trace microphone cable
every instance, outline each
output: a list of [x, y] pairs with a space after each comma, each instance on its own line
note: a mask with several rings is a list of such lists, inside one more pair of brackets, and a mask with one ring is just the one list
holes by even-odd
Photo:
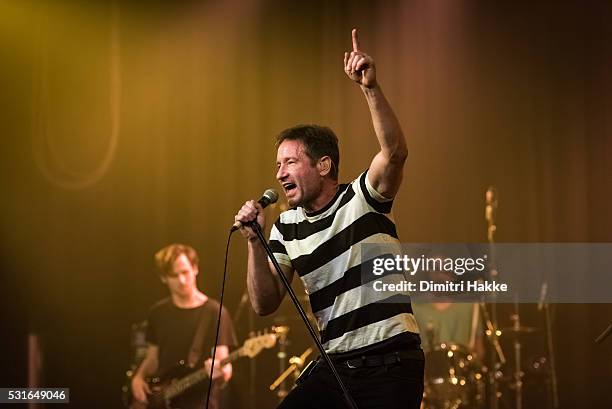
[[[228, 256], [232, 233], [241, 227], [241, 223], [235, 223], [230, 230], [228, 236], [226, 245], [223, 276], [220, 299], [219, 302], [219, 310], [217, 320], [217, 325], [212, 355], [210, 374], [210, 378], [206, 400], [206, 404], [205, 409], [209, 408], [210, 395], [212, 389], [214, 366], [216, 355], [216, 350], [218, 342], [223, 304], [224, 295], [227, 272]], [[258, 202], [264, 208], [270, 204], [275, 203], [278, 199], [278, 193], [272, 189], [267, 189]]]
[[209, 407], [209, 402], [212, 388], [213, 380], [213, 374], [216, 355], [216, 350], [218, 342], [221, 320], [222, 311], [227, 272], [228, 256], [229, 249], [231, 241], [231, 238], [233, 231], [230, 231], [228, 235], [225, 253], [224, 267], [220, 298], [219, 301], [219, 310], [217, 320], [217, 325], [214, 344], [213, 348], [211, 366], [209, 377], [210, 378], [209, 382], [205, 408], [208, 409]]

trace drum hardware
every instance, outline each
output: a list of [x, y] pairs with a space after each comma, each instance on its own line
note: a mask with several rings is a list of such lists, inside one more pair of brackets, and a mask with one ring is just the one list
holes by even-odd
[[[546, 297], [542, 297], [540, 303], [541, 307], [537, 310], [543, 310], [546, 329], [546, 338], [548, 357], [550, 369], [550, 383], [551, 387], [550, 390], [552, 405], [552, 409], [558, 409], [559, 405], [558, 390], [554, 345], [552, 331], [552, 325], [550, 308], [550, 304], [547, 302]], [[547, 283], [544, 283], [547, 289]]]
[[[489, 359], [492, 370], [489, 374], [488, 381], [491, 390], [489, 396], [490, 400], [489, 405], [489, 409], [498, 409], [500, 395], [497, 374], [502, 364], [505, 363], [505, 357], [501, 348], [498, 338], [501, 334], [498, 328], [497, 313], [497, 306], [495, 302], [496, 293], [493, 293], [490, 305], [490, 316], [484, 300], [480, 303], [482, 312], [487, 328], [486, 332], [488, 340], [492, 347]], [[498, 275], [496, 262], [495, 241], [494, 237], [497, 230], [496, 221], [496, 216], [498, 204], [498, 197], [497, 188], [493, 186], [489, 186], [486, 191], [485, 196], [485, 219], [487, 223], [487, 240], [489, 244], [489, 279], [496, 279]]]
[[426, 355], [424, 403], [428, 409], [448, 409], [471, 408], [482, 408], [485, 402], [485, 368], [479, 365], [466, 347], [455, 343], [441, 343], [429, 351]]
[[600, 344], [612, 333], [612, 324], [611, 324], [596, 338], [595, 343]]
[[[502, 331], [492, 321], [485, 303], [481, 302], [479, 304], [484, 323], [486, 328], [485, 332], [487, 340], [490, 346], [491, 354], [489, 358], [489, 362], [490, 370], [483, 371], [487, 376], [489, 388], [489, 408], [497, 408], [501, 394], [499, 390], [499, 384], [503, 377], [502, 366], [506, 364], [507, 360], [499, 340], [502, 335]], [[494, 311], [495, 304], [491, 304], [492, 310]]]
[[520, 326], [514, 327], [505, 327], [501, 329], [502, 333], [519, 334], [517, 335], [536, 332], [540, 330], [539, 328], [526, 326]]
[[288, 326], [273, 326], [272, 329], [272, 331], [280, 337], [286, 337], [289, 331], [290, 331], [290, 327]]
[[283, 384], [286, 379], [292, 374], [296, 380], [304, 366], [305, 361], [308, 357], [313, 351], [313, 349], [309, 347], [298, 357], [293, 355], [289, 360], [290, 366], [282, 373], [273, 382], [269, 387], [269, 391], [274, 391], [279, 385]]
[[523, 407], [531, 407], [535, 403], [541, 404], [546, 400], [545, 408], [558, 409], [558, 402], [555, 397], [556, 385], [555, 375], [553, 371], [553, 364], [550, 359], [549, 347], [544, 343], [539, 351], [528, 352], [536, 339], [534, 335], [542, 328], [522, 326], [519, 320], [514, 313], [509, 317], [517, 328], [504, 328], [501, 341], [508, 341], [506, 348], [512, 349], [511, 357], [508, 361], [509, 365], [500, 370], [499, 382], [501, 390], [503, 390], [506, 398], [501, 406], [510, 408]]
[[498, 367], [506, 363], [506, 358], [502, 348], [499, 342], [499, 338], [502, 334], [502, 331], [496, 328], [489, 316], [486, 306], [484, 302], [480, 303], [481, 310], [485, 324], [486, 328], [485, 333], [492, 347], [495, 358], [494, 362], [497, 362], [498, 359], [500, 363], [493, 366]]
[[427, 341], [428, 348], [429, 350], [433, 350], [434, 349], [435, 329], [434, 323], [430, 322], [427, 323], [427, 324], [425, 333]]
[[522, 346], [520, 340], [519, 334], [523, 333], [521, 330], [519, 308], [518, 301], [515, 304], [515, 314], [510, 315], [511, 322], [513, 322], [513, 332], [514, 338], [513, 342], [514, 350], [514, 366], [513, 383], [515, 395], [515, 403], [516, 409], [522, 409], [522, 382], [523, 374], [521, 364], [521, 354]]
[[[280, 315], [275, 315], [273, 321], [277, 325], [273, 326], [273, 331], [279, 336], [277, 356], [279, 364], [278, 369], [279, 376], [270, 386], [270, 390], [274, 392], [281, 402], [293, 387], [288, 385], [287, 379], [293, 372], [297, 376], [301, 367], [298, 361], [300, 357], [292, 357], [288, 360], [287, 347], [291, 345], [291, 341], [288, 335], [290, 328], [289, 324], [298, 324], [302, 322], [301, 317], [288, 313], [284, 314], [282, 310]], [[303, 306], [309, 306], [310, 302], [308, 294], [301, 294], [296, 296]], [[312, 326], [316, 321], [310, 308], [306, 308], [306, 315]], [[313, 352], [311, 350], [306, 356]], [[294, 364], [297, 364], [298, 370]]]
[[[549, 304], [545, 302], [548, 286], [545, 282], [538, 306], [538, 311], [545, 310], [547, 345], [548, 352], [547, 356], [537, 355], [524, 360], [523, 337], [541, 330], [540, 328], [521, 325], [518, 297], [515, 302], [515, 311], [510, 317], [512, 326], [502, 328], [498, 326], [495, 294], [491, 295], [486, 304], [484, 298], [479, 304], [490, 353], [486, 366], [478, 366], [469, 353], [455, 362], [466, 350], [457, 344], [442, 344], [432, 349], [432, 342], [436, 328], [427, 324], [424, 334], [424, 345], [428, 345], [431, 352], [426, 355], [426, 366], [424, 404], [427, 409], [455, 409], [480, 408], [485, 406], [491, 409], [498, 409], [502, 395], [501, 390], [508, 391], [507, 396], [514, 396], [515, 405], [510, 405], [508, 401], [502, 401], [504, 408], [515, 406], [518, 409], [522, 409], [525, 386], [531, 386], [529, 379], [525, 377], [524, 370], [531, 374], [550, 377], [552, 409], [558, 409], [557, 390]], [[498, 200], [496, 187], [489, 187], [486, 192], [485, 218], [488, 224], [487, 237], [489, 244], [489, 260], [488, 279], [499, 278], [496, 261], [494, 236], [497, 229], [495, 222]], [[500, 343], [500, 338], [510, 340], [512, 344], [512, 363], [505, 375], [503, 366], [508, 362]], [[488, 387], [486, 399], [484, 386], [485, 380]], [[607, 331], [612, 334], [612, 324]]]
[[[287, 371], [286, 362], [286, 356], [287, 358], [286, 348], [288, 344], [287, 336], [290, 330], [289, 326], [279, 326], [272, 326], [273, 331], [278, 337], [278, 348], [277, 357], [279, 361], [279, 371], [281, 374]], [[276, 394], [281, 402], [289, 392], [286, 385], [284, 379], [279, 383], [279, 387]]]

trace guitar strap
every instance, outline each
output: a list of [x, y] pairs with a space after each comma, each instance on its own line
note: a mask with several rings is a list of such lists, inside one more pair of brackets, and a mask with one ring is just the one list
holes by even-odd
[[204, 337], [209, 328], [214, 314], [206, 314], [205, 311], [206, 308], [204, 307], [206, 303], [204, 303], [201, 309], [198, 321], [198, 326], [195, 333], [188, 357], [187, 362], [190, 367], [195, 367], [198, 363], [202, 356], [202, 350]]

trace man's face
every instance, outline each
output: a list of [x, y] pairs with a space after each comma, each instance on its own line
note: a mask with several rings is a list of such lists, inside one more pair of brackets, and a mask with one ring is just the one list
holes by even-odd
[[304, 145], [301, 141], [291, 140], [285, 140], [279, 145], [277, 153], [277, 172], [276, 177], [283, 188], [289, 207], [302, 206], [308, 210], [309, 204], [317, 198], [321, 192], [322, 186], [322, 178], [319, 173], [316, 164], [312, 164], [311, 160], [306, 153]]
[[171, 272], [162, 277], [162, 281], [167, 285], [171, 293], [180, 297], [185, 297], [191, 295], [194, 289], [196, 289], [196, 277], [198, 273], [198, 268], [193, 266], [185, 254], [182, 254], [174, 261]]

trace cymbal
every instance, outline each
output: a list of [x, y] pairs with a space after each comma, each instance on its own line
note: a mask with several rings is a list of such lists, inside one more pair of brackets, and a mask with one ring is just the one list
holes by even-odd
[[511, 333], [532, 333], [540, 330], [539, 328], [526, 326], [522, 326], [518, 327], [506, 327], [502, 328], [502, 333], [506, 332]]

